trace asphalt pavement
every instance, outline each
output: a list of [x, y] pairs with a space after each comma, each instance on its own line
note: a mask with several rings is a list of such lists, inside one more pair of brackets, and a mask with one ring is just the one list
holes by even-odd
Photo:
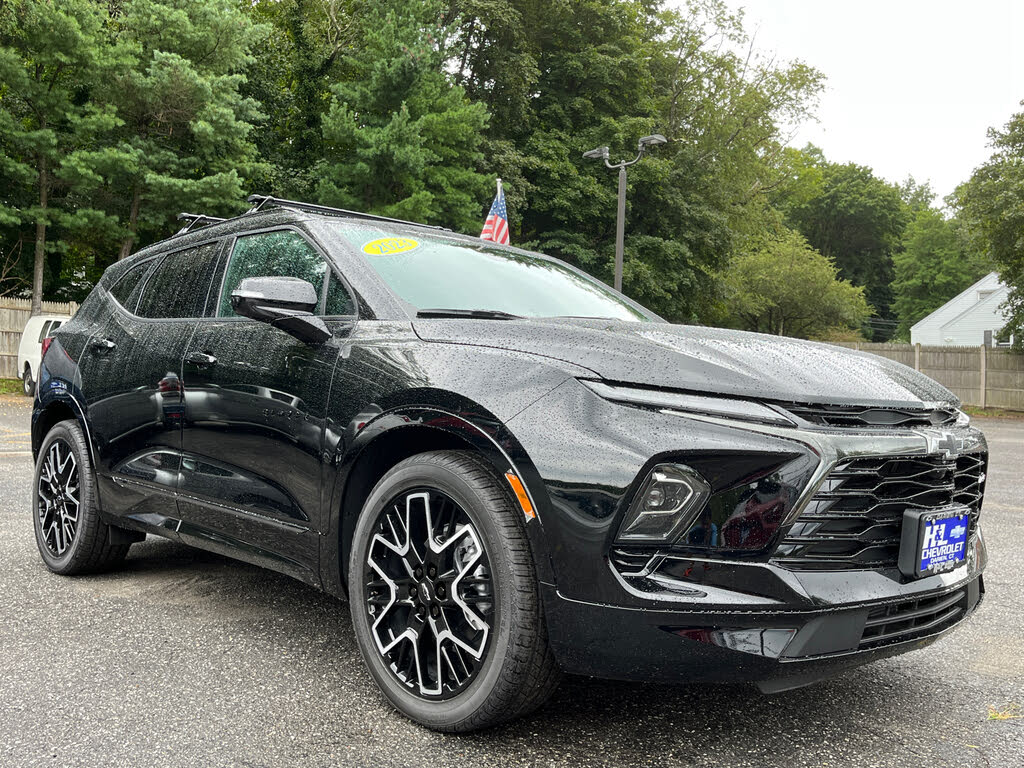
[[471, 736], [438, 735], [420, 728], [390, 709], [364, 670], [354, 642], [347, 605], [284, 576], [152, 538], [134, 546], [122, 570], [101, 576], [65, 578], [49, 574], [38, 557], [31, 529], [28, 501], [32, 470], [28, 439], [29, 400], [0, 394], [0, 766], [459, 766], [637, 765], [825, 767], [1024, 766], [1024, 718], [993, 719], [990, 713], [1021, 714], [1024, 692], [1024, 421], [977, 420], [992, 444], [989, 486], [982, 519], [991, 554], [985, 604], [962, 628], [925, 650], [883, 661], [808, 688], [766, 697], [747, 687], [638, 685], [568, 678], [548, 705], [530, 718]]

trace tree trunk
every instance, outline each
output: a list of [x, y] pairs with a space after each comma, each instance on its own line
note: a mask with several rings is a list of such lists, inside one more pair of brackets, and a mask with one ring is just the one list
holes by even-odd
[[137, 221], [141, 203], [141, 185], [137, 184], [134, 189], [129, 216], [129, 233], [123, 241], [121, 247], [118, 260], [121, 260], [130, 255], [135, 241], [137, 228]]
[[48, 200], [48, 172], [47, 159], [45, 155], [41, 155], [38, 163], [39, 175], [39, 206], [40, 210], [36, 222], [34, 262], [31, 313], [34, 316], [42, 313], [42, 300], [45, 259], [46, 227], [46, 212]]

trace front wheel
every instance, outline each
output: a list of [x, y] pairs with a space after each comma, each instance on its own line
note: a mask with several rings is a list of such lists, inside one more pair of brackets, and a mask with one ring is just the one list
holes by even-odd
[[521, 716], [541, 705], [556, 688], [560, 673], [547, 640], [532, 558], [521, 514], [491, 468], [471, 452], [445, 451], [416, 455], [398, 464], [380, 480], [365, 504], [355, 530], [348, 579], [353, 624], [360, 651], [379, 687], [396, 708], [415, 721], [437, 730], [464, 733]]
[[109, 526], [100, 519], [95, 478], [85, 437], [80, 426], [73, 421], [64, 421], [55, 425], [45, 437], [36, 462], [33, 487], [33, 520], [36, 542], [44, 563], [51, 571], [64, 575], [73, 575], [106, 569], [124, 559], [130, 545], [110, 543]]

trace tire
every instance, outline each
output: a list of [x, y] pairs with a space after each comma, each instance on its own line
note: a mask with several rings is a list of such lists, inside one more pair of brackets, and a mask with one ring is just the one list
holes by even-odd
[[22, 377], [24, 395], [28, 397], [34, 397], [36, 388], [35, 382], [33, 379], [31, 369], [27, 364]]
[[121, 562], [127, 554], [130, 544], [110, 544], [110, 527], [100, 519], [95, 476], [84, 434], [76, 422], [69, 420], [56, 424], [45, 437], [36, 462], [32, 490], [32, 512], [36, 543], [45, 564], [52, 572], [69, 576], [105, 570]]
[[[543, 704], [556, 688], [561, 674], [549, 645], [532, 557], [521, 512], [490, 466], [471, 452], [439, 451], [417, 455], [400, 462], [379, 481], [367, 499], [355, 529], [349, 564], [348, 585], [355, 636], [363, 658], [382, 692], [399, 711], [419, 723], [437, 731], [469, 732], [523, 716]], [[395, 553], [405, 540], [413, 547], [404, 557]]]

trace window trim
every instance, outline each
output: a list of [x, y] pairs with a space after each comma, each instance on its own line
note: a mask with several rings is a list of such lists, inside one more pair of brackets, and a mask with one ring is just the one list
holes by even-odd
[[[152, 276], [165, 259], [184, 252], [197, 249], [210, 244], [218, 245], [219, 250], [216, 256], [218, 264], [222, 256], [224, 244], [227, 238], [223, 235], [218, 235], [189, 245], [169, 250], [157, 252], [142, 259], [128, 268], [114, 283], [115, 286], [130, 270], [149, 262], [156, 262], [145, 276], [139, 292], [139, 298], [134, 308], [130, 309], [121, 304], [108, 288], [107, 292], [110, 298], [115, 304], [133, 319], [143, 322], [193, 322], [204, 319], [203, 317], [155, 318], [144, 317], [137, 314], [138, 304]], [[207, 290], [207, 303], [209, 300], [209, 291], [213, 284], [212, 278]], [[204, 303], [204, 313], [206, 308], [206, 303]]]
[[141, 293], [149, 279], [151, 273], [154, 268], [151, 262], [156, 262], [160, 260], [163, 254], [158, 253], [139, 260], [127, 268], [114, 282], [106, 291], [112, 301], [120, 308], [133, 317], [136, 317], [133, 309], [137, 309], [138, 302], [136, 301], [135, 307], [130, 309], [120, 302], [111, 290], [134, 269], [149, 264], [149, 271], [144, 274], [140, 289], [139, 295], [141, 298]]
[[276, 232], [287, 231], [293, 232], [303, 239], [326, 264], [327, 270], [319, 292], [318, 310], [325, 310], [330, 277], [335, 276], [340, 281], [348, 296], [353, 310], [352, 314], [338, 315], [316, 314], [323, 321], [346, 320], [359, 321], [359, 304], [352, 286], [338, 270], [329, 254], [311, 234], [292, 224], [280, 224], [271, 226], [237, 232], [225, 237], [226, 246], [225, 267], [221, 275], [221, 282], [216, 294], [216, 299], [213, 316], [202, 319], [223, 322], [232, 322], [239, 321], [258, 322], [242, 316], [234, 315], [229, 317], [218, 315], [235, 245], [239, 238]]
[[[204, 319], [204, 316], [194, 317], [145, 317], [137, 314], [138, 307], [152, 277], [166, 259], [171, 258], [178, 254], [199, 249], [212, 244], [217, 245], [219, 249], [215, 255], [215, 261], [218, 266], [223, 253], [224, 243], [226, 238], [222, 235], [204, 240], [179, 248], [162, 252], [154, 255], [152, 259], [157, 259], [158, 263], [151, 268], [139, 293], [139, 299], [136, 304], [134, 312], [129, 312], [133, 318], [143, 321], [152, 322], [193, 322]], [[207, 294], [203, 306], [204, 314], [209, 300], [209, 292], [213, 282], [212, 277], [207, 289]]]

